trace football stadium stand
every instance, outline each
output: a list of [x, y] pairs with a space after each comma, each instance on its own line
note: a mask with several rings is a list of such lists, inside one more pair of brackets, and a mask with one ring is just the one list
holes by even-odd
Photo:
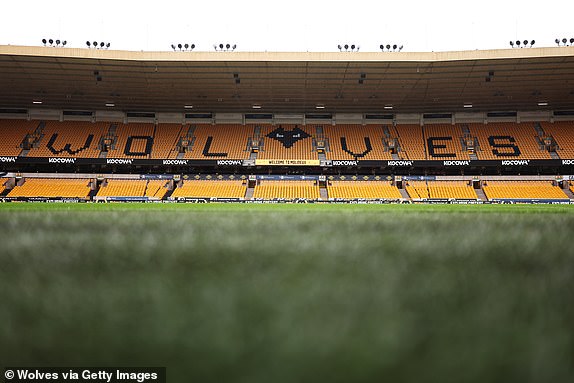
[[424, 132], [427, 151], [427, 159], [431, 160], [438, 159], [446, 159], [453, 158], [465, 160], [469, 160], [470, 159], [468, 151], [463, 149], [463, 133], [460, 126], [454, 125], [437, 124], [433, 125], [426, 125], [422, 128]]
[[101, 185], [97, 194], [97, 197], [153, 197], [161, 199], [166, 194], [167, 190], [165, 187], [166, 181], [160, 180], [131, 180], [109, 179]]
[[477, 156], [479, 160], [492, 160], [512, 158], [523, 159], [551, 159], [549, 152], [543, 148], [537, 140], [537, 133], [532, 123], [525, 123], [521, 124], [511, 123], [490, 123], [486, 125], [482, 124], [469, 124], [468, 127], [472, 135], [477, 137], [480, 149], [476, 151]]
[[129, 124], [118, 124], [115, 128], [113, 135], [115, 133], [117, 140], [116, 144], [112, 146], [108, 152], [108, 157], [121, 158], [150, 158], [154, 141], [153, 138], [155, 126], [153, 124], [137, 123], [131, 123]]
[[398, 139], [401, 149], [399, 153], [399, 158], [407, 160], [426, 160], [426, 145], [425, 145], [423, 132], [420, 125], [406, 125], [397, 125], [396, 128]]
[[181, 138], [188, 129], [189, 125], [175, 124], [159, 124], [155, 130], [154, 139], [154, 143], [151, 154], [151, 157], [155, 159], [173, 159], [177, 158], [179, 152], [178, 147]]
[[98, 148], [99, 140], [105, 133], [109, 125], [108, 123], [99, 123], [68, 121], [61, 122], [53, 121], [48, 121], [43, 124], [41, 139], [28, 153], [28, 157], [65, 157], [88, 158], [98, 158], [101, 150]]
[[0, 156], [16, 156], [20, 155], [23, 149], [22, 144], [28, 135], [32, 136], [35, 131], [38, 127], [38, 121], [14, 120], [0, 120]]
[[318, 153], [313, 147], [313, 140], [308, 138], [313, 137], [310, 127], [295, 125], [281, 124], [283, 125], [266, 125], [261, 127], [261, 136], [263, 144], [260, 148], [258, 155], [258, 159], [268, 160], [318, 160]]
[[568, 200], [568, 196], [557, 186], [548, 181], [487, 181], [483, 183], [483, 190], [489, 200], [504, 199], [561, 199]]
[[410, 197], [414, 199], [467, 199], [476, 200], [478, 197], [470, 182], [462, 181], [407, 181], [406, 189]]
[[329, 150], [326, 151], [326, 158], [336, 160], [392, 160], [391, 152], [384, 147], [384, 131], [382, 125], [365, 125], [367, 126], [342, 124], [343, 125], [326, 126], [324, 129], [325, 138], [327, 138], [329, 143]]
[[330, 199], [401, 199], [402, 197], [398, 189], [388, 181], [328, 181], [328, 195]]
[[567, 159], [574, 159], [574, 122], [566, 121], [552, 123], [546, 122], [541, 123], [544, 133], [548, 135], [554, 139], [556, 143], [556, 152], [560, 158]]
[[191, 127], [187, 134], [188, 139], [191, 150], [187, 151], [184, 156], [185, 159], [245, 159], [249, 157], [248, 142], [249, 138], [253, 136], [253, 127], [248, 125], [234, 124], [228, 124], [208, 125], [204, 124]]
[[259, 184], [255, 188], [253, 198], [258, 199], [263, 199], [267, 200], [272, 199], [307, 199], [316, 200], [320, 199], [320, 192], [319, 187], [316, 181], [259, 181]]
[[90, 179], [70, 179], [36, 178], [28, 178], [22, 185], [14, 187], [8, 194], [8, 196], [13, 198], [24, 197], [47, 197], [78, 198], [87, 198], [90, 192]]
[[247, 187], [246, 181], [240, 180], [188, 180], [182, 181], [179, 186], [175, 188], [171, 196], [174, 198], [184, 197], [195, 198], [244, 198], [246, 193]]

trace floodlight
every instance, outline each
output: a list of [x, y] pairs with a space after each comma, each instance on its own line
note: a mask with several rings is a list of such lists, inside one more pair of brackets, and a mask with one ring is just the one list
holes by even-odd
[[63, 46], [66, 46], [67, 45], [67, 41], [65, 39], [62, 43]]
[[187, 42], [184, 46], [186, 50], [189, 49], [189, 45]]
[[90, 41], [86, 41], [86, 44], [89, 48], [91, 44]]
[[54, 41], [52, 40], [54, 39], [50, 39], [48, 40], [50, 45], [52, 45]]
[[220, 49], [223, 49], [224, 48], [224, 44], [220, 43], [219, 46]]
[[195, 44], [191, 44], [191, 49], [195, 49], [196, 45], [195, 47]]
[[397, 45], [395, 43], [393, 46], [393, 50], [396, 50], [397, 49]]
[[567, 39], [565, 38], [563, 38], [562, 41], [565, 45], [567, 43]]
[[181, 50], [182, 48], [182, 44], [180, 43], [176, 46]]
[[42, 38], [42, 42], [45, 46], [47, 42], [47, 40], [45, 38], [43, 40]]
[[391, 46], [390, 44], [387, 44], [386, 47], [387, 50], [390, 50]]
[[227, 43], [225, 47], [226, 47], [226, 48], [228, 51], [231, 47], [229, 43]]
[[60, 45], [60, 40], [58, 40], [60, 39], [56, 40], [56, 45]]
[[344, 46], [345, 50], [348, 50], [349, 46], [350, 45], [346, 44]]

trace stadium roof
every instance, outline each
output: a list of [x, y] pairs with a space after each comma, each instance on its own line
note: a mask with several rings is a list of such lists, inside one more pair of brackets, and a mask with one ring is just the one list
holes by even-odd
[[[30, 108], [35, 107], [69, 110], [103, 110], [110, 102], [115, 110], [157, 112], [236, 112], [299, 113], [303, 112], [374, 113], [388, 112], [392, 106], [392, 113], [536, 110], [542, 109], [561, 110], [574, 109], [574, 47], [565, 47], [425, 53], [393, 52], [280, 53], [276, 52], [142, 52], [41, 47], [0, 46], [0, 108]], [[43, 102], [34, 106], [33, 101]], [[252, 109], [257, 104], [261, 109]]]

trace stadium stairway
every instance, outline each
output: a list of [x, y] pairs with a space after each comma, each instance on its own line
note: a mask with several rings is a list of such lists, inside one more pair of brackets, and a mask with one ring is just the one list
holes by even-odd
[[487, 201], [488, 200], [486, 196], [486, 195], [482, 189], [474, 189], [475, 192], [479, 199], [479, 200], [483, 201]]
[[568, 197], [569, 198], [572, 200], [574, 200], [574, 194], [570, 189], [566, 188], [565, 189], [561, 189]]
[[245, 199], [249, 200], [253, 198], [254, 191], [254, 187], [248, 187], [246, 190]]
[[407, 189], [398, 189], [402, 197], [402, 198], [407, 199], [411, 199], [411, 198], [406, 190]]

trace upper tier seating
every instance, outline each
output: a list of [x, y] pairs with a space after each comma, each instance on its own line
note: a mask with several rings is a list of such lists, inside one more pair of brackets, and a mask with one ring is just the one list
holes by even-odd
[[556, 122], [552, 123], [546, 122], [541, 123], [542, 128], [547, 135], [551, 135], [555, 140], [558, 146], [558, 150], [556, 151], [560, 158], [565, 159], [574, 159], [574, 122], [569, 121], [567, 122]]
[[266, 199], [320, 199], [320, 194], [319, 187], [315, 181], [259, 181], [259, 184], [255, 188], [253, 198]]
[[420, 125], [410, 125], [397, 125], [395, 128], [399, 142], [402, 150], [399, 153], [399, 158], [407, 160], [426, 160], [426, 146], [422, 129]]
[[460, 139], [463, 135], [460, 126], [455, 125], [437, 124], [423, 126], [424, 132], [427, 155], [427, 159], [432, 160], [446, 160], [455, 158], [459, 160], [469, 160], [470, 158], [468, 152], [464, 150]]
[[390, 152], [385, 150], [383, 142], [383, 129], [381, 125], [344, 125], [328, 125], [324, 127], [324, 136], [329, 139], [329, 149], [326, 153], [327, 159], [336, 160], [391, 160], [392, 156]]
[[0, 120], [0, 156], [17, 156], [23, 151], [21, 145], [27, 134], [33, 133], [38, 126], [39, 122], [37, 121], [15, 120]]
[[487, 181], [483, 183], [483, 190], [489, 200], [496, 199], [563, 199], [567, 200], [568, 196], [561, 190], [559, 186], [552, 185], [552, 183], [548, 181]]
[[90, 192], [89, 179], [64, 179], [42, 178], [27, 178], [21, 186], [16, 186], [9, 192], [8, 197], [46, 197], [83, 198], [87, 198]]
[[55, 121], [47, 121], [43, 130], [43, 136], [38, 146], [31, 149], [28, 155], [30, 157], [65, 157], [88, 158], [97, 158], [101, 152], [98, 148], [100, 139], [105, 133], [109, 127], [109, 123], [99, 123], [68, 121], [61, 122]]
[[549, 152], [540, 148], [536, 139], [537, 135], [533, 123], [524, 123], [520, 124], [512, 123], [491, 123], [487, 124], [469, 124], [468, 126], [472, 135], [478, 138], [480, 150], [475, 151], [479, 160], [531, 159], [551, 159]]
[[329, 181], [328, 186], [328, 194], [329, 198], [338, 199], [400, 199], [402, 197], [397, 187], [393, 186], [389, 181]]
[[[0, 156], [57, 157], [95, 158], [101, 157], [101, 145], [104, 141], [111, 145], [107, 154], [107, 158], [160, 159], [175, 159], [180, 155], [178, 146], [183, 140], [187, 143], [185, 152], [180, 156], [185, 159], [213, 160], [228, 159], [248, 159], [250, 155], [250, 140], [259, 138], [259, 150], [257, 158], [263, 160], [319, 160], [316, 144], [317, 139], [326, 143], [326, 158], [333, 160], [392, 160], [393, 156], [386, 145], [396, 140], [400, 147], [394, 158], [409, 160], [469, 160], [470, 156], [463, 146], [463, 129], [468, 127], [469, 137], [476, 144], [475, 151], [478, 160], [539, 159], [553, 159], [542, 143], [534, 123], [499, 123], [458, 125], [442, 124], [430, 124], [423, 126], [411, 124], [393, 126], [376, 124], [364, 125], [299, 125], [289, 124], [260, 126], [235, 124], [202, 124], [198, 125], [131, 123], [126, 124], [101, 122], [44, 121], [0, 120]], [[558, 145], [557, 154], [564, 159], [574, 159], [574, 122], [540, 123], [547, 135], [553, 136]], [[25, 142], [34, 144], [28, 153], [23, 152]]]
[[226, 124], [210, 125], [204, 124], [195, 126], [193, 133], [195, 139], [192, 150], [185, 153], [184, 158], [189, 159], [214, 160], [221, 159], [245, 159], [249, 158], [250, 153], [247, 146], [249, 137], [253, 137], [253, 127], [248, 125], [246, 126], [239, 124]]
[[247, 188], [246, 181], [240, 180], [185, 180], [183, 184], [175, 189], [171, 196], [175, 198], [179, 197], [200, 198], [207, 198], [211, 197], [216, 198], [244, 198]]
[[309, 126], [283, 124], [279, 125], [263, 125], [261, 128], [261, 137], [264, 143], [258, 154], [258, 159], [311, 160], [318, 160], [318, 153], [313, 147], [312, 132], [312, 128]]
[[130, 123], [128, 124], [118, 124], [115, 133], [117, 136], [117, 141], [114, 148], [109, 151], [107, 157], [116, 158], [128, 158], [149, 159], [151, 154], [154, 142], [153, 138], [155, 126], [153, 124], [137, 123]]

